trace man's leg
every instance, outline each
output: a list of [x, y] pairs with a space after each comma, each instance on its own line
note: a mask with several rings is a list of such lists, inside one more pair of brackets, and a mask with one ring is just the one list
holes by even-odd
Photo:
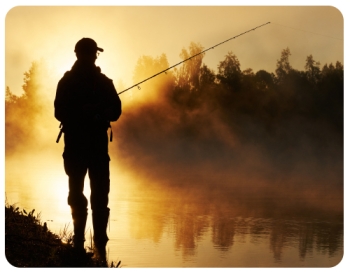
[[105, 248], [108, 241], [107, 231], [107, 227], [109, 218], [108, 197], [110, 188], [109, 169], [109, 157], [108, 160], [101, 160], [96, 159], [89, 167], [89, 172], [91, 192], [91, 200], [92, 217], [94, 233], [94, 244], [97, 250], [96, 250], [100, 259], [105, 260], [106, 258], [106, 252]]
[[84, 179], [87, 172], [87, 168], [82, 161], [73, 158], [65, 157], [64, 162], [65, 171], [69, 178], [69, 187], [68, 204], [70, 205], [73, 222], [74, 230], [73, 244], [76, 249], [83, 251], [84, 249], [85, 233], [85, 229], [87, 217], [87, 208], [88, 202], [86, 198], [83, 193], [84, 185]]

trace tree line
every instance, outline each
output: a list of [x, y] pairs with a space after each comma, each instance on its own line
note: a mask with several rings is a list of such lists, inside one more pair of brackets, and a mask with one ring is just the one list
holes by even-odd
[[[313, 149], [312, 153], [325, 153], [324, 149], [337, 148], [338, 153], [342, 149], [343, 131], [343, 64], [339, 62], [321, 65], [312, 55], [306, 56], [304, 70], [295, 70], [289, 60], [292, 52], [287, 48], [282, 50], [274, 72], [263, 70], [255, 72], [250, 68], [242, 70], [238, 57], [232, 52], [228, 52], [224, 59], [217, 64], [217, 73], [203, 62], [204, 54], [198, 55], [170, 72], [151, 80], [144, 84], [134, 97], [142, 96], [146, 98], [143, 105], [136, 108], [130, 108], [130, 114], [120, 122], [121, 133], [123, 140], [133, 140], [138, 136], [142, 136], [130, 145], [144, 150], [146, 154], [152, 154], [152, 151], [147, 151], [147, 147], [154, 151], [151, 139], [162, 135], [162, 140], [187, 139], [182, 145], [184, 151], [189, 152], [187, 142], [197, 141], [196, 148], [199, 143], [203, 144], [199, 157], [203, 158], [204, 154], [212, 155], [216, 151], [223, 151], [225, 146], [231, 142], [248, 143], [256, 143], [266, 150], [266, 154], [278, 151], [282, 154], [292, 146], [298, 148], [307, 141]], [[138, 82], [170, 66], [164, 54], [156, 58], [141, 56], [135, 68], [133, 80]], [[202, 51], [203, 47], [199, 44], [191, 43], [189, 48], [181, 50], [180, 57], [184, 60]], [[167, 152], [166, 140], [163, 147], [161, 141], [157, 145]], [[222, 146], [221, 150], [217, 150], [217, 146]], [[153, 100], [155, 93], [157, 99]]]
[[[306, 57], [304, 71], [294, 69], [290, 63], [291, 51], [287, 48], [282, 50], [280, 58], [276, 63], [276, 68], [274, 72], [263, 70], [255, 72], [250, 68], [242, 70], [238, 57], [231, 50], [217, 66], [217, 73], [203, 62], [204, 53], [195, 57], [170, 71], [165, 75], [157, 77], [142, 85], [144, 103], [136, 108], [127, 108], [126, 113], [135, 112], [121, 121], [119, 127], [125, 131], [120, 133], [121, 138], [129, 138], [131, 133], [136, 131], [144, 132], [144, 126], [148, 125], [150, 138], [154, 128], [175, 134], [201, 139], [210, 128], [214, 129], [212, 115], [219, 119], [229, 132], [233, 133], [241, 142], [257, 141], [262, 139], [274, 142], [278, 139], [293, 142], [298, 134], [307, 132], [312, 136], [321, 132], [331, 132], [341, 143], [343, 132], [343, 64], [339, 62], [322, 65], [310, 55]], [[42, 93], [38, 92], [47, 76], [47, 71], [42, 63], [33, 62], [29, 71], [24, 73], [23, 95], [17, 97], [6, 86], [5, 109], [6, 149], [13, 148], [28, 138], [35, 138], [35, 131], [27, 125], [40, 126], [42, 109], [53, 108], [53, 102], [43, 100]], [[134, 69], [133, 81], [137, 82], [169, 67], [167, 57], [163, 54], [159, 57], [141, 56]], [[180, 56], [183, 60], [202, 51], [203, 47], [199, 44], [191, 43], [188, 49], [182, 49]], [[144, 146], [148, 143], [141, 140], [140, 145]], [[220, 137], [209, 137], [216, 139]]]

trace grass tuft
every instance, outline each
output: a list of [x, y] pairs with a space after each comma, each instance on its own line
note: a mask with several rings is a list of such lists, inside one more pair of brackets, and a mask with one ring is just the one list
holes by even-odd
[[79, 253], [72, 247], [72, 233], [68, 229], [66, 225], [61, 232], [57, 235], [49, 231], [45, 222], [42, 224], [40, 220], [40, 213], [35, 215], [35, 209], [28, 212], [24, 209], [21, 209], [15, 205], [10, 205], [6, 202], [5, 207], [5, 254], [7, 259], [10, 264], [16, 267], [105, 267], [116, 268], [120, 267], [121, 262], [102, 262], [92, 256], [92, 252]]

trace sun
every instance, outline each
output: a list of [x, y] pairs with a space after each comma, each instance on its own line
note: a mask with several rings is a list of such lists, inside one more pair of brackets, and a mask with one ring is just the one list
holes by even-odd
[[72, 69], [71, 68], [76, 60], [76, 59], [75, 55], [70, 52], [68, 53], [63, 53], [59, 54], [52, 60], [52, 64], [55, 69], [54, 69], [56, 74], [61, 77], [68, 71]]
[[[67, 71], [71, 70], [72, 67], [77, 59], [74, 52], [57, 52], [57, 55], [53, 58], [51, 59], [50, 63], [54, 73], [58, 75], [56, 76], [62, 77]], [[108, 57], [109, 56], [103, 56], [104, 53], [100, 53], [97, 58], [95, 62], [95, 65], [100, 67], [101, 68], [101, 72], [114, 79], [113, 75], [119, 75], [118, 65], [117, 67]]]

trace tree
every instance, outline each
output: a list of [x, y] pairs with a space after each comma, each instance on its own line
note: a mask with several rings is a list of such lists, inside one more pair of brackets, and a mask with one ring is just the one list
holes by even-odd
[[274, 81], [274, 75], [271, 73], [266, 72], [268, 71], [263, 70], [259, 70], [255, 75], [256, 82], [256, 86], [258, 90], [266, 90], [270, 89], [273, 85]]
[[282, 50], [281, 54], [281, 58], [278, 60], [277, 61], [277, 66], [275, 72], [276, 72], [277, 80], [279, 83], [283, 81], [284, 80], [286, 76], [292, 69], [292, 67], [289, 62], [289, 56], [291, 56], [291, 53], [288, 47], [287, 48]]
[[242, 77], [242, 88], [245, 92], [254, 90], [256, 88], [255, 77], [254, 71], [250, 68], [243, 70], [241, 77]]
[[[161, 56], [154, 58], [150, 56], [143, 56], [139, 58], [136, 66], [134, 70], [133, 79], [134, 82], [137, 83], [142, 81], [168, 68], [169, 64], [166, 55], [162, 54]], [[143, 83], [141, 88], [147, 89], [147, 98], [149, 99], [152, 94], [156, 96], [165, 95], [167, 91], [171, 90], [174, 84], [174, 80], [173, 73], [170, 71], [151, 79], [147, 82]], [[139, 95], [138, 98], [142, 98]]]
[[204, 64], [200, 69], [199, 74], [199, 85], [202, 89], [208, 87], [213, 84], [215, 83], [216, 76], [215, 75], [214, 71], [207, 67], [208, 66]]
[[241, 74], [240, 63], [237, 57], [231, 51], [225, 56], [225, 60], [220, 62], [218, 66], [218, 71], [217, 78], [220, 84], [221, 84], [227, 89], [232, 91], [236, 91], [240, 90], [241, 84], [241, 80], [242, 76]]
[[15, 103], [18, 99], [19, 97], [15, 95], [11, 92], [9, 87], [7, 85], [6, 89], [5, 100], [5, 105], [7, 105]]
[[306, 59], [305, 69], [306, 71], [306, 75], [308, 79], [311, 83], [315, 84], [319, 81], [320, 77], [320, 71], [321, 73], [320, 66], [320, 62], [317, 62], [314, 60], [312, 55], [308, 55]]
[[204, 54], [199, 54], [204, 49], [199, 43], [190, 42], [189, 51], [183, 48], [180, 54], [181, 60], [185, 60], [191, 57], [196, 56], [183, 63], [179, 69], [175, 69], [176, 75], [176, 86], [181, 89], [192, 91], [197, 91], [199, 87], [200, 79], [200, 70]]
[[320, 80], [317, 86], [319, 91], [318, 98], [319, 103], [322, 110], [322, 115], [331, 121], [334, 127], [341, 133], [343, 133], [344, 106], [344, 73], [343, 66], [341, 62], [337, 61], [335, 67], [331, 62], [328, 66], [327, 64], [323, 66]]
[[[41, 61], [39, 62], [32, 62], [31, 67], [24, 74], [24, 84], [22, 85], [23, 93], [21, 96], [17, 96], [11, 93], [9, 86], [6, 90], [5, 105], [5, 135], [6, 153], [10, 152], [15, 149], [20, 149], [22, 145], [26, 146], [30, 140], [38, 140], [41, 133], [44, 134], [42, 129], [48, 130], [52, 126], [52, 122], [54, 119], [52, 109], [52, 102], [49, 98], [47, 90], [54, 90], [55, 87], [47, 86], [47, 82], [52, 82], [47, 72], [47, 68], [45, 62]], [[52, 121], [47, 118], [52, 116]]]
[[331, 62], [329, 65], [325, 64], [322, 69], [320, 79], [321, 84], [328, 84], [328, 82], [332, 81], [341, 85], [342, 88], [343, 86], [344, 75], [343, 72], [344, 70], [343, 65], [341, 62], [337, 61], [335, 67]]
[[168, 68], [169, 66], [166, 55], [162, 54], [161, 56], [154, 58], [150, 56], [142, 56], [138, 59], [133, 75], [133, 80], [135, 83], [143, 80], [159, 72]]

